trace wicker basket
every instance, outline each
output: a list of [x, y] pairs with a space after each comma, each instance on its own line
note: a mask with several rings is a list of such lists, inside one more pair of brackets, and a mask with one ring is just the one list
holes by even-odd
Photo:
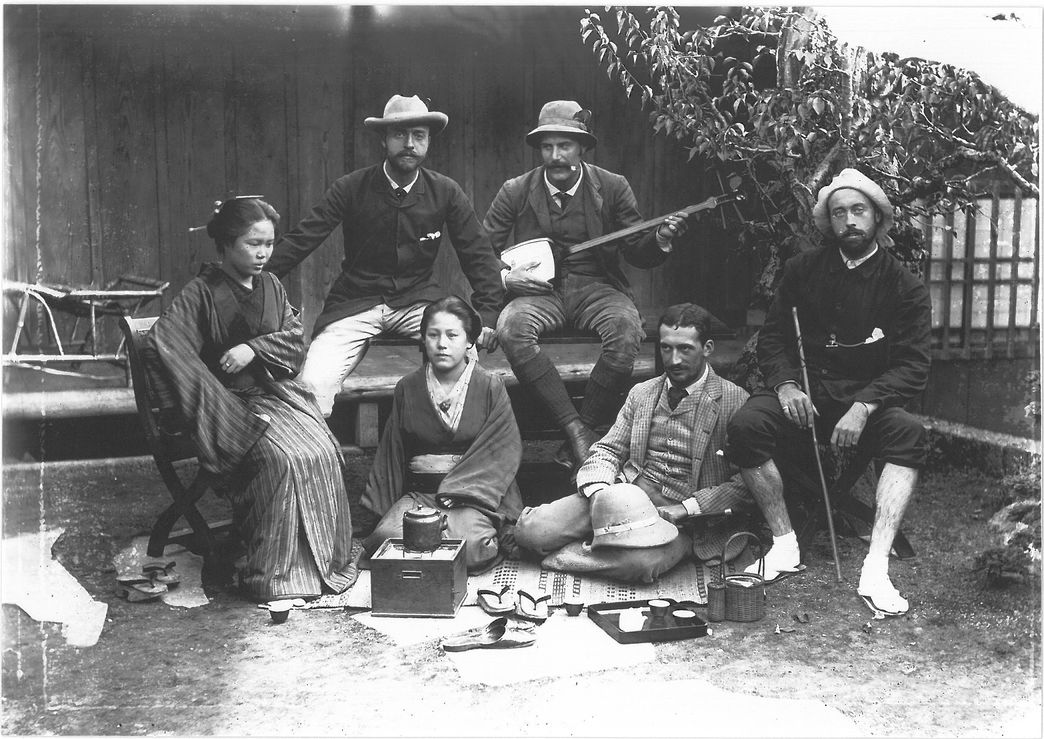
[[[738, 532], [730, 537], [723, 546], [718, 580], [708, 586], [708, 618], [712, 621], [727, 620], [741, 622], [751, 622], [760, 620], [765, 616], [766, 598], [764, 571], [764, 548], [759, 538], [751, 532]], [[725, 575], [725, 557], [730, 543], [738, 537], [751, 537], [759, 544], [759, 574], [744, 573]]]

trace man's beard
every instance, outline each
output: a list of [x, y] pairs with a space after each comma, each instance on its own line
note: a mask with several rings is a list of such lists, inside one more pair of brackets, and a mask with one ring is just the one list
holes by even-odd
[[424, 158], [416, 154], [408, 155], [414, 158], [404, 161], [400, 158], [405, 155], [401, 153], [388, 158], [389, 166], [394, 170], [402, 174], [408, 174], [415, 171], [423, 163]]
[[868, 233], [860, 231], [846, 231], [846, 234], [854, 234], [860, 237], [858, 240], [845, 238], [842, 236], [835, 236], [834, 241], [844, 256], [848, 259], [857, 259], [863, 256], [871, 250], [876, 239], [876, 231]]

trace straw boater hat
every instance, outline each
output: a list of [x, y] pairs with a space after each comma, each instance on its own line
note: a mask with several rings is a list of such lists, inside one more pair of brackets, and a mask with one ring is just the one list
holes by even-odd
[[855, 169], [847, 168], [841, 171], [831, 182], [820, 190], [817, 201], [813, 209], [813, 217], [816, 228], [824, 235], [833, 236], [828, 205], [830, 197], [840, 189], [856, 189], [870, 199], [882, 215], [882, 221], [877, 231], [878, 238], [884, 237], [891, 229], [894, 223], [893, 207], [881, 187], [872, 180]]
[[588, 126], [591, 116], [591, 111], [582, 108], [576, 101], [557, 100], [549, 102], [544, 105], [539, 113], [537, 127], [525, 136], [526, 143], [533, 147], [539, 147], [542, 135], [548, 133], [557, 133], [569, 135], [579, 140], [584, 147], [590, 148], [596, 145], [597, 141], [596, 137], [590, 133]]
[[432, 135], [439, 133], [448, 124], [448, 116], [441, 112], [429, 110], [427, 106], [418, 96], [406, 97], [396, 94], [389, 99], [384, 109], [383, 118], [368, 117], [364, 120], [364, 124], [368, 129], [381, 130], [392, 125], [401, 127], [420, 126], [428, 126]]
[[637, 486], [629, 483], [618, 483], [610, 486], [598, 492], [593, 498], [590, 509], [593, 532], [592, 548], [606, 546], [626, 548], [648, 548], [660, 546], [675, 541], [679, 532], [675, 525], [661, 518], [655, 506], [645, 492]]

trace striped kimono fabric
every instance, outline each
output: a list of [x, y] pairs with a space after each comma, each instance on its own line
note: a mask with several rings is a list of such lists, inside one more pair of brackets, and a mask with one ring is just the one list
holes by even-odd
[[[293, 381], [304, 355], [303, 329], [278, 280], [266, 272], [256, 278], [252, 291], [234, 283], [218, 268], [206, 264], [199, 277], [189, 283], [155, 324], [148, 339], [156, 355], [160, 379], [170, 388], [174, 403], [192, 430], [202, 467], [228, 477], [234, 520], [247, 548], [246, 565], [239, 573], [244, 594], [260, 600], [316, 596], [325, 591], [342, 592], [355, 582], [358, 570], [351, 560], [352, 529], [340, 450], [308, 391]], [[219, 357], [230, 348], [243, 343], [255, 351], [255, 359], [246, 369], [231, 377], [218, 369]]]

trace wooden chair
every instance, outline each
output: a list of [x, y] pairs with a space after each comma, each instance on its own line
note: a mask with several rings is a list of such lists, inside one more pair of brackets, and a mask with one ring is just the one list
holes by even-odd
[[[216, 549], [215, 532], [229, 528], [230, 521], [222, 521], [211, 526], [197, 509], [196, 504], [205, 493], [220, 484], [222, 477], [200, 468], [189, 484], [185, 484], [175, 468], [175, 464], [196, 458], [197, 451], [189, 433], [175, 410], [162, 408], [160, 389], [155, 386], [145, 369], [143, 354], [145, 336], [157, 319], [156, 317], [138, 318], [123, 317], [119, 324], [124, 335], [138, 416], [155, 463], [174, 501], [158, 517], [152, 528], [148, 545], [148, 556], [162, 557], [165, 546], [170, 542], [185, 543], [185, 539], [195, 539], [192, 548], [209, 560]], [[192, 531], [171, 536], [173, 526], [182, 516], [188, 523]]]

